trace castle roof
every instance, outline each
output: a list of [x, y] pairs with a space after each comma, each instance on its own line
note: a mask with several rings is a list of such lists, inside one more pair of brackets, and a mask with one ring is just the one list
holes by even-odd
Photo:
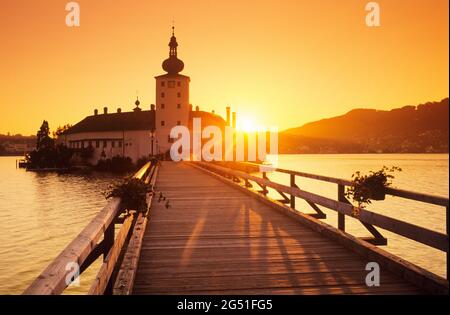
[[155, 130], [155, 111], [147, 110], [149, 111], [139, 111], [104, 114], [100, 114], [89, 116], [67, 130], [64, 134], [73, 134], [87, 132], [103, 132], [112, 131], [135, 130]]
[[[149, 111], [139, 111], [92, 115], [87, 117], [64, 132], [65, 135], [89, 132], [127, 131], [134, 130], [155, 130], [155, 111], [147, 110]], [[189, 117], [189, 127], [192, 127], [192, 118], [202, 118], [202, 126], [213, 125], [223, 128], [226, 124], [225, 120], [220, 116], [209, 112], [201, 111], [191, 111]]]
[[202, 128], [206, 126], [211, 125], [219, 127], [222, 129], [226, 126], [226, 123], [224, 119], [220, 116], [219, 115], [204, 111], [191, 111], [189, 117], [189, 128], [192, 128], [192, 122], [193, 118], [201, 118]]

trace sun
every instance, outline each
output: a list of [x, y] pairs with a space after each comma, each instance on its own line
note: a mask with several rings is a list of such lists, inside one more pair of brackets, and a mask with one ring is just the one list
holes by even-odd
[[239, 131], [250, 132], [254, 132], [258, 130], [257, 125], [255, 121], [252, 117], [244, 116], [240, 116], [242, 117], [238, 117], [236, 124], [236, 129]]

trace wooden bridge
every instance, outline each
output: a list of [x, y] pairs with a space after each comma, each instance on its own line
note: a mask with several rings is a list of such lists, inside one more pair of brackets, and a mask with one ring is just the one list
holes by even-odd
[[[199, 162], [191, 163], [163, 162], [157, 165], [146, 164], [135, 176], [152, 186], [153, 192], [148, 194], [149, 210], [147, 214], [135, 213], [124, 217], [119, 199], [113, 199], [23, 293], [28, 294], [61, 294], [67, 286], [68, 263], [76, 262], [80, 267], [80, 273], [101, 256], [104, 261], [88, 294], [356, 294], [448, 294], [448, 281], [379, 248], [387, 242], [376, 226], [446, 252], [448, 265], [448, 199], [389, 188], [387, 194], [442, 206], [447, 212], [447, 234], [441, 233], [362, 209], [356, 210], [344, 197], [344, 188], [352, 183], [346, 180], [280, 169], [275, 170], [291, 176], [290, 186], [272, 182], [265, 172], [260, 173], [256, 165], [245, 163], [229, 165]], [[298, 176], [337, 184], [337, 201], [302, 190], [295, 184]], [[359, 239], [345, 232], [345, 216], [357, 217], [374, 237], [369, 239]], [[380, 267], [380, 286], [366, 286], [366, 264], [376, 261]], [[338, 211], [338, 224], [337, 229], [319, 220], [327, 217], [320, 207]], [[297, 209], [295, 202], [298, 197], [307, 201], [314, 213], [307, 214]], [[277, 201], [268, 197], [269, 188], [275, 191], [283, 198]], [[115, 225], [121, 226], [115, 234]]]

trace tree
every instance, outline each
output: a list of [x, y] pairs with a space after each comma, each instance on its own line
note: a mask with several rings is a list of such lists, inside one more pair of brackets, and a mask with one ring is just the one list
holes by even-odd
[[50, 137], [50, 130], [48, 122], [45, 119], [37, 133], [37, 139], [36, 150], [39, 151], [42, 149], [49, 149], [53, 147], [54, 145], [54, 141]]
[[60, 136], [66, 131], [72, 127], [73, 126], [69, 124], [65, 124], [67, 125], [61, 126], [63, 127], [59, 126], [58, 127], [54, 133], [53, 131], [53, 137], [56, 138]]

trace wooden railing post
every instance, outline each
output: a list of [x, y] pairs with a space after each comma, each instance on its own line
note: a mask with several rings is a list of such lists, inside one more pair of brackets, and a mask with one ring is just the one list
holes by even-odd
[[[295, 188], [293, 187], [297, 187], [295, 179], [295, 174], [290, 174], [290, 187]], [[290, 197], [290, 207], [294, 209], [295, 209], [295, 196], [291, 194]]]
[[[264, 185], [263, 188], [263, 192], [261, 192], [265, 195], [269, 194], [268, 193], [267, 187]], [[262, 173], [263, 179], [264, 179], [268, 180], [269, 178], [267, 176], [266, 172], [264, 172]]]
[[[343, 202], [345, 202], [346, 198], [345, 197], [345, 186], [341, 184], [338, 184], [338, 201]], [[342, 231], [345, 231], [345, 214], [338, 212], [338, 229]]]
[[[446, 231], [447, 237], [449, 234], [449, 229], [450, 231], [449, 224], [449, 206], [447, 206], [446, 209]], [[446, 258], [447, 267], [447, 271], [446, 276], [447, 280], [449, 280], [450, 273], [449, 256], [449, 251], [447, 251]]]
[[114, 243], [115, 226], [114, 222], [112, 222], [105, 231], [104, 234], [104, 243], [103, 259], [105, 260], [108, 254]]

